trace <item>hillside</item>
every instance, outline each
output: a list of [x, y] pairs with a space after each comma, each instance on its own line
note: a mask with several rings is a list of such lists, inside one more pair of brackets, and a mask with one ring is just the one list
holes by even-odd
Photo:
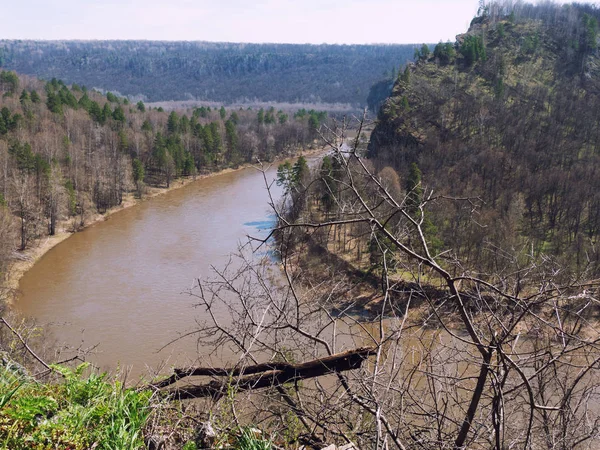
[[[30, 249], [40, 237], [56, 234], [61, 226], [73, 232], [88, 224], [94, 215], [123, 204], [127, 196], [143, 197], [149, 188], [168, 188], [177, 177], [193, 177], [261, 159], [267, 161], [313, 145], [320, 125], [327, 120], [327, 113], [312, 110], [284, 111], [272, 108], [255, 110], [230, 110], [199, 107], [169, 112], [147, 107], [142, 101], [132, 105], [127, 99], [83, 88], [76, 84], [69, 86], [56, 79], [46, 82], [0, 70], [0, 288], [10, 262], [19, 255], [13, 251]], [[0, 300], [5, 292], [0, 290]]]
[[277, 102], [339, 103], [365, 106], [370, 86], [412, 59], [414, 52], [414, 45], [326, 45], [246, 44], [198, 42], [119, 41], [5, 41], [0, 41], [0, 67], [46, 79], [57, 78], [89, 87], [119, 92], [123, 95], [140, 96], [146, 101], [185, 100], [194, 99], [227, 102], [250, 100]]
[[489, 270], [510, 262], [497, 254], [499, 249], [537, 255], [544, 253], [580, 270], [592, 267], [597, 273], [600, 261], [597, 243], [600, 233], [600, 198], [597, 188], [600, 184], [600, 120], [596, 112], [600, 106], [600, 60], [598, 56], [598, 10], [592, 6], [518, 5], [513, 9], [494, 3], [474, 19], [467, 34], [458, 37], [454, 45], [439, 45], [429, 53], [422, 51], [419, 60], [398, 77], [391, 96], [382, 108], [369, 145], [368, 155], [380, 169], [391, 165], [405, 180], [413, 163], [422, 171], [423, 187], [436, 195], [470, 198], [476, 203], [436, 203], [428, 207], [430, 216], [438, 228], [437, 238], [461, 260], [481, 264]]

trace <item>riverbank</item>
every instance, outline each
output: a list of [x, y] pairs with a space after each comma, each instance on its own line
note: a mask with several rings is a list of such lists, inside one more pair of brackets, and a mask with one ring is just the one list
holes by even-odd
[[[45, 236], [37, 241], [33, 246], [22, 252], [15, 251], [15, 256], [7, 275], [5, 285], [9, 293], [8, 300], [10, 304], [18, 292], [20, 280], [47, 252], [74, 234], [106, 220], [114, 214], [137, 205], [148, 200], [185, 186], [189, 184], [203, 179], [220, 176], [255, 166], [255, 164], [245, 164], [235, 168], [227, 168], [217, 171], [201, 175], [179, 178], [173, 181], [169, 188], [147, 187], [146, 192], [142, 198], [136, 198], [133, 192], [126, 194], [121, 205], [112, 208], [102, 214], [96, 213], [86, 219], [84, 226], [73, 232], [72, 220], [59, 221], [56, 234], [52, 236]], [[314, 149], [301, 150], [293, 155], [276, 159], [270, 164], [277, 164], [291, 158], [302, 156], [309, 157], [318, 155], [328, 150], [327, 146]]]

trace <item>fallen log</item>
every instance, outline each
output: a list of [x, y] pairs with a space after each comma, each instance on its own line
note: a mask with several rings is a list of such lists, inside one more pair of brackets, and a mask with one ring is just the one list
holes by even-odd
[[[227, 380], [214, 380], [205, 384], [169, 388], [161, 392], [179, 399], [186, 399], [206, 397], [220, 397], [226, 394], [229, 387], [233, 386], [237, 392], [262, 388], [278, 386], [292, 381], [308, 379], [325, 375], [359, 368], [364, 360], [377, 353], [375, 348], [360, 348], [297, 364], [281, 362], [264, 363], [240, 368], [198, 368], [174, 369], [174, 374], [167, 379], [153, 385], [154, 388], [162, 389], [175, 383], [185, 377], [198, 376], [227, 377]], [[230, 379], [237, 376], [235, 380]]]

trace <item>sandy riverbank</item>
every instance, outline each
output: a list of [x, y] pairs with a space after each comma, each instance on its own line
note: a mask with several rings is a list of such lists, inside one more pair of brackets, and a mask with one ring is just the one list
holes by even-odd
[[[16, 256], [9, 270], [5, 285], [12, 294], [11, 299], [18, 291], [20, 281], [27, 271], [31, 269], [39, 259], [54, 247], [75, 233], [69, 230], [73, 227], [71, 220], [60, 221], [57, 227], [57, 233], [53, 236], [44, 236], [28, 249], [22, 252], [15, 252]], [[169, 188], [148, 187], [147, 191], [141, 199], [135, 197], [133, 193], [126, 194], [121, 205], [112, 208], [103, 214], [97, 213], [88, 218], [84, 226], [80, 231], [97, 223], [108, 219], [111, 215], [168, 192], [182, 187], [199, 180], [241, 170], [256, 165], [246, 164], [235, 169], [229, 168], [201, 175], [179, 178], [173, 181]], [[314, 156], [327, 151], [328, 147], [300, 151], [294, 156], [275, 160], [272, 164], [276, 164], [290, 158], [301, 156]]]

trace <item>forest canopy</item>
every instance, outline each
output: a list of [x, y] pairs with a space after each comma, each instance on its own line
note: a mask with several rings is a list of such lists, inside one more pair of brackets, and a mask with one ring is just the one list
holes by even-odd
[[365, 106], [371, 85], [413, 59], [414, 45], [345, 45], [251, 44], [192, 42], [132, 41], [0, 41], [0, 67], [47, 79], [59, 78], [68, 83], [75, 83], [93, 88], [116, 91], [129, 96], [141, 95], [145, 101], [186, 100], [194, 99], [224, 102], [254, 101], [320, 103], [339, 103]]

